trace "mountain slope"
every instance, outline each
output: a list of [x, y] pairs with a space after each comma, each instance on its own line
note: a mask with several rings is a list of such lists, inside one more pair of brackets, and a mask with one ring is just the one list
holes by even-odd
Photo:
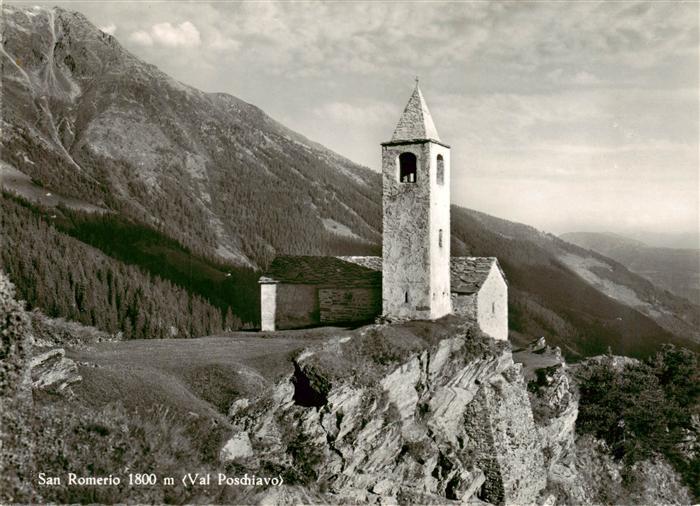
[[632, 271], [648, 279], [658, 286], [700, 305], [700, 250], [652, 247], [642, 242], [614, 234], [600, 233], [578, 232], [564, 234], [559, 237], [566, 241], [614, 259], [623, 264]]
[[227, 94], [206, 94], [178, 82], [124, 50], [114, 38], [98, 30], [80, 14], [59, 9], [19, 9], [7, 5], [3, 9], [5, 47], [3, 51], [3, 161], [54, 190], [124, 214], [158, 227], [196, 251], [250, 266], [263, 264], [280, 251], [292, 253], [313, 248], [318, 254], [331, 253], [341, 239], [326, 228], [337, 222], [355, 232], [350, 241], [361, 245], [378, 239], [379, 220], [378, 179], [369, 171], [309, 141], [272, 120], [259, 109]]
[[[255, 107], [227, 94], [207, 94], [181, 84], [125, 51], [114, 38], [96, 29], [80, 14], [57, 9], [3, 7], [2, 91], [3, 109], [2, 163], [3, 185], [44, 206], [56, 206], [52, 199], [74, 210], [38, 211], [39, 220], [123, 263], [129, 263], [152, 276], [164, 278], [217, 306], [226, 318], [228, 293], [257, 293], [251, 270], [235, 285], [216, 284], [236, 267], [262, 267], [277, 254], [379, 254], [381, 234], [381, 176], [349, 161], [277, 123]], [[617, 353], [645, 355], [667, 340], [687, 344], [698, 339], [698, 308], [657, 288], [615, 262], [528, 227], [453, 206], [453, 253], [498, 256], [510, 282], [511, 326], [514, 338], [524, 340], [543, 335], [573, 357], [606, 352], [608, 345]], [[23, 297], [37, 290], [10, 272]], [[34, 276], [46, 294], [65, 292]], [[146, 238], [155, 237], [168, 248], [155, 251]], [[239, 308], [235, 315], [248, 322], [250, 308]], [[119, 245], [124, 229], [130, 239]]]
[[507, 275], [509, 283], [510, 325], [516, 336], [520, 331], [529, 337], [543, 335], [550, 342], [560, 346], [569, 357], [605, 353], [608, 346], [617, 353], [642, 357], [655, 349], [659, 342], [676, 340], [679, 344], [696, 347], [700, 339], [700, 314], [698, 306], [657, 288], [648, 281], [629, 271], [622, 265], [603, 256], [570, 244], [554, 236], [524, 225], [507, 221], [474, 211], [453, 206], [452, 225], [454, 239], [453, 254], [497, 255]]

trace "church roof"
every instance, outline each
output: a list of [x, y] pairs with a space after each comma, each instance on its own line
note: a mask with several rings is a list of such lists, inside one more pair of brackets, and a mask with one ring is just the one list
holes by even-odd
[[381, 257], [343, 257], [321, 256], [278, 256], [274, 260], [267, 271], [260, 279], [259, 283], [275, 283], [304, 284], [351, 288], [381, 286]]
[[[319, 256], [278, 256], [260, 279], [260, 283], [280, 283], [317, 285], [352, 288], [381, 286], [382, 257], [374, 256], [343, 256], [339, 257]], [[451, 291], [455, 293], [470, 294], [478, 292], [490, 273], [494, 263], [505, 279], [504, 275], [495, 257], [451, 257]]]
[[436, 141], [440, 141], [438, 133], [427, 105], [417, 82], [415, 88], [400, 118], [392, 137], [391, 141], [410, 141], [430, 139]]
[[505, 276], [498, 263], [496, 257], [451, 257], [451, 292], [455, 293], [470, 294], [478, 292], [481, 287], [486, 280], [494, 264], [496, 265], [505, 281]]

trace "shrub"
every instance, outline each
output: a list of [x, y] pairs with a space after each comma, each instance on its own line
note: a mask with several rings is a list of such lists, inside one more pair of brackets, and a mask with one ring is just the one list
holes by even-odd
[[700, 497], [700, 459], [697, 452], [686, 449], [685, 444], [687, 438], [698, 440], [697, 427], [693, 426], [692, 417], [700, 412], [700, 371], [697, 354], [667, 344], [654, 356], [643, 362], [632, 362], [616, 368], [611, 357], [586, 364], [579, 369], [578, 376], [580, 395], [579, 415], [576, 424], [578, 432], [592, 434], [606, 441], [615, 457], [623, 461], [628, 467], [655, 454], [660, 454], [666, 457], [681, 475], [696, 497]]
[[[125, 502], [148, 503], [184, 503], [206, 497], [211, 501], [219, 502], [221, 495], [235, 493], [235, 489], [224, 490], [217, 486], [203, 487], [184, 487], [180, 481], [186, 473], [205, 473], [213, 471], [203, 457], [204, 453], [197, 443], [196, 428], [185, 419], [160, 405], [144, 411], [129, 412], [119, 404], [94, 410], [75, 402], [67, 404], [56, 403], [37, 406], [33, 420], [33, 430], [36, 435], [34, 453], [35, 477], [41, 472], [49, 476], [61, 476], [61, 485], [36, 488], [46, 501], [65, 503], [112, 503]], [[120, 485], [104, 486], [85, 486], [67, 485], [68, 472], [81, 476], [118, 476], [121, 480]], [[159, 481], [153, 486], [129, 486], [128, 473], [155, 473]], [[174, 477], [175, 486], [164, 486], [161, 479], [166, 476]]]

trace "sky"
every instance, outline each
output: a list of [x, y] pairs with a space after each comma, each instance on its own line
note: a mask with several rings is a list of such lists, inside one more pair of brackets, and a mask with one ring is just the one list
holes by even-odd
[[374, 170], [381, 170], [380, 142], [389, 140], [417, 77], [443, 142], [452, 145], [452, 202], [555, 233], [578, 231], [669, 234], [697, 232], [699, 225], [699, 3], [612, 1], [463, 2], [351, 1], [337, 2], [50, 2], [82, 13], [103, 30], [115, 36], [128, 50], [183, 82], [206, 91], [227, 92], [256, 105], [287, 126]]

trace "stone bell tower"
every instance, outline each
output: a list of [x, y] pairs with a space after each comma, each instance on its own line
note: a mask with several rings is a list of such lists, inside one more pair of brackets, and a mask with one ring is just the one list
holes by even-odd
[[441, 141], [416, 79], [416, 86], [399, 120], [391, 140], [382, 144], [383, 192], [383, 267], [382, 278], [383, 316], [388, 318], [433, 319], [439, 318], [451, 312], [450, 267], [450, 147]]

